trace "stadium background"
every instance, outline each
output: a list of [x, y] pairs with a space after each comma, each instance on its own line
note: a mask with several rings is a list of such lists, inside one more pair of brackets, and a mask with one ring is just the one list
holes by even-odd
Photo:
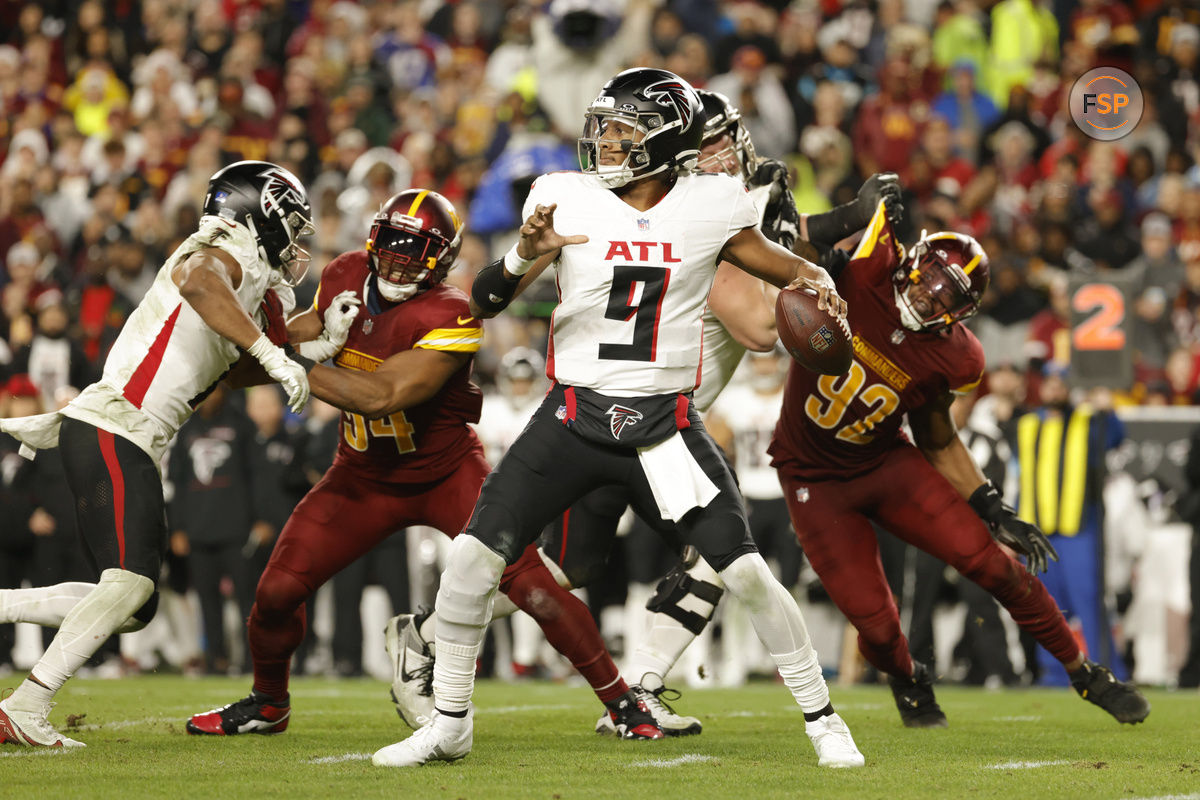
[[[1189, 519], [1175, 507], [1190, 491], [1183, 473], [1200, 380], [1200, 10], [1181, 0], [1121, 3], [1098, 0], [717, 2], [713, 0], [555, 0], [551, 2], [324, 2], [177, 0], [54, 2], [0, 5], [0, 413], [11, 415], [55, 407], [96, 377], [107, 347], [164, 259], [193, 229], [209, 175], [240, 157], [276, 160], [305, 179], [315, 212], [314, 268], [298, 296], [311, 300], [324, 262], [364, 242], [369, 216], [383, 198], [410, 185], [436, 188], [465, 213], [469, 232], [451, 281], [461, 286], [514, 241], [520, 202], [533, 176], [573, 165], [581, 112], [607, 77], [627, 65], [659, 65], [728, 96], [742, 109], [759, 153], [790, 164], [799, 210], [813, 213], [850, 199], [863, 178], [880, 169], [901, 173], [910, 242], [924, 229], [955, 229], [976, 235], [992, 257], [993, 279], [983, 312], [972, 324], [999, 379], [983, 386], [1005, 413], [1036, 406], [1042, 371], [1071, 363], [1070, 379], [1095, 402], [1114, 406], [1129, 423], [1129, 441], [1109, 459], [1120, 509], [1110, 509], [1107, 583], [1137, 680], [1171, 686], [1187, 653]], [[393, 605], [431, 598], [439, 536], [413, 531], [330, 590], [338, 608], [319, 617], [313, 669], [350, 675], [380, 669], [375, 620], [387, 612], [385, 594], [367, 591], [365, 634], [354, 622], [365, 582], [388, 584]], [[0, 576], [7, 585], [55, 583], [77, 570], [70, 512], [54, 505], [53, 474], [29, 475], [10, 440], [1, 443]], [[1144, 115], [1132, 134], [1115, 142], [1092, 141], [1070, 119], [1065, 102], [1075, 77], [1102, 63], [1134, 74], [1146, 98]], [[205, 657], [194, 597], [160, 618], [158, 639], [129, 642], [97, 669], [112, 674], [154, 668], [225, 672], [238, 669], [236, 640], [224, 657]], [[316, 403], [304, 418], [288, 418], [273, 450], [284, 504], [331, 458], [337, 419]], [[520, 345], [543, 351], [554, 289], [547, 281], [505, 317], [490, 322], [475, 374], [487, 392], [496, 393], [503, 356]], [[266, 502], [213, 524], [236, 538], [251, 575], [271, 540]], [[1080, 356], [1079, 328], [1100, 311], [1112, 311], [1118, 345]], [[269, 446], [256, 438], [241, 396], [232, 396], [224, 413], [237, 417], [251, 471], [260, 469]], [[167, 587], [186, 593], [197, 572], [193, 543], [174, 541]], [[1089, 306], [1079, 294], [1096, 283], [1116, 287], [1115, 308]], [[36, 636], [24, 631], [13, 655], [21, 668], [37, 653]], [[11, 632], [0, 637], [0, 668], [10, 659]], [[826, 636], [836, 652], [841, 630], [831, 619]], [[216, 588], [232, 600], [239, 587], [224, 579]], [[807, 603], [820, 592], [803, 584], [797, 591]], [[388, 583], [398, 571], [412, 575], [410, 585]]]

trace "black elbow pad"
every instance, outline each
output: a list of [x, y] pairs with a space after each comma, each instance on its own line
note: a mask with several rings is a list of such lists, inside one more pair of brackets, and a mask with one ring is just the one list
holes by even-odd
[[503, 267], [503, 259], [498, 259], [480, 270], [472, 285], [471, 298], [479, 308], [495, 313], [503, 310], [511, 301], [520, 282], [520, 278], [511, 279], [506, 276]]

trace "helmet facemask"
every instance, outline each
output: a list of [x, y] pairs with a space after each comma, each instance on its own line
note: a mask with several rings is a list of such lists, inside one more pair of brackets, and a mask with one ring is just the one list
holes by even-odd
[[[671, 168], [690, 168], [694, 163], [696, 150], [680, 154], [681, 158], [672, 159], [654, 167], [649, 149], [652, 139], [681, 126], [679, 121], [664, 124], [662, 114], [633, 111], [616, 111], [604, 107], [600, 102], [611, 98], [601, 97], [587, 110], [583, 133], [578, 142], [579, 157], [583, 172], [595, 174], [609, 188], [618, 188], [634, 180], [657, 174]], [[618, 164], [604, 164], [605, 154], [619, 150], [626, 157]]]
[[442, 281], [450, 269], [446, 256], [453, 251], [455, 242], [423, 232], [415, 218], [411, 226], [404, 223], [395, 224], [394, 216], [392, 224], [376, 220], [366, 246], [376, 273], [381, 294], [391, 302], [402, 302]]
[[291, 288], [300, 284], [306, 275], [311, 261], [311, 253], [299, 244], [300, 238], [314, 235], [315, 229], [312, 222], [297, 211], [289, 211], [281, 224], [288, 237], [288, 243], [277, 253], [270, 253], [255, 225], [251, 215], [246, 216], [244, 222], [259, 242], [260, 256], [281, 273], [281, 282]]
[[[756, 154], [748, 132], [741, 122], [741, 114], [726, 101], [723, 95], [701, 92], [709, 117], [704, 126], [704, 133], [697, 169], [703, 172], [722, 172], [741, 179], [745, 184], [753, 177]], [[720, 110], [714, 115], [709, 109], [710, 98], [716, 98], [716, 102], [720, 102]], [[724, 144], [718, 149], [713, 148], [719, 143]]]
[[949, 259], [944, 250], [939, 249], [938, 240], [944, 238], [958, 239], [956, 234], [940, 234], [930, 237], [923, 232], [921, 238], [912, 248], [902, 267], [897, 271], [894, 281], [895, 299], [903, 326], [910, 331], [938, 332], [957, 322], [968, 319], [977, 312], [981, 293], [974, 288], [970, 273], [978, 267], [983, 258], [982, 251], [963, 266]]

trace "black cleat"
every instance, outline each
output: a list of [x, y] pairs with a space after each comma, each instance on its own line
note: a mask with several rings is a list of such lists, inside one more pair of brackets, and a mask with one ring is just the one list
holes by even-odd
[[1117, 680], [1109, 668], [1086, 659], [1083, 665], [1077, 672], [1071, 674], [1072, 685], [1077, 693], [1083, 698], [1105, 710], [1119, 722], [1133, 724], [1143, 722], [1148, 715], [1151, 707], [1147, 700], [1132, 684]]
[[948, 726], [948, 722], [936, 700], [932, 686], [933, 676], [928, 667], [921, 663], [913, 661], [913, 676], [908, 679], [889, 676], [889, 683], [904, 725], [911, 728], [943, 728]]
[[664, 738], [664, 732], [644, 702], [640, 700], [634, 691], [630, 690], [617, 699], [606, 703], [608, 722], [608, 726], [597, 725], [596, 733], [615, 733], [619, 738], [649, 740]]
[[287, 728], [290, 718], [290, 704], [287, 698], [281, 702], [273, 702], [265, 695], [252, 691], [248, 697], [220, 708], [195, 715], [187, 722], [186, 729], [189, 734], [226, 736], [250, 733], [265, 734], [283, 733]]

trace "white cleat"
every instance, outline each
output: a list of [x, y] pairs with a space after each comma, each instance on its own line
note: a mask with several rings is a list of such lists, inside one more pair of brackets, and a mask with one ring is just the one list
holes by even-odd
[[461, 759], [470, 753], [473, 743], [473, 706], [469, 706], [467, 716], [461, 719], [443, 716], [435, 710], [429, 723], [421, 727], [406, 739], [378, 750], [372, 757], [372, 763], [377, 766], [392, 767], [416, 767], [434, 761], [452, 762]]
[[642, 683], [631, 686], [635, 694], [645, 705], [666, 736], [682, 736], [701, 734], [702, 725], [698, 718], [678, 715], [665, 699], [678, 699], [679, 692], [664, 686], [661, 677], [652, 673], [648, 673], [642, 677]]
[[834, 713], [805, 724], [806, 731], [819, 757], [818, 766], [839, 768], [846, 767], [862, 767], [866, 761], [858, 749], [846, 724], [838, 714]]
[[419, 623], [427, 617], [427, 613], [423, 615], [403, 614], [391, 618], [385, 628], [385, 648], [392, 666], [391, 696], [398, 714], [407, 725], [415, 730], [428, 723], [432, 717], [434, 706], [432, 687], [432, 678], [434, 659], [430, 646], [419, 635]]
[[86, 747], [84, 743], [69, 738], [56, 731], [49, 723], [47, 717], [54, 704], [48, 702], [40, 711], [32, 712], [10, 708], [10, 700], [0, 701], [0, 743], [7, 742], [23, 746], [42, 747], [75, 748]]

